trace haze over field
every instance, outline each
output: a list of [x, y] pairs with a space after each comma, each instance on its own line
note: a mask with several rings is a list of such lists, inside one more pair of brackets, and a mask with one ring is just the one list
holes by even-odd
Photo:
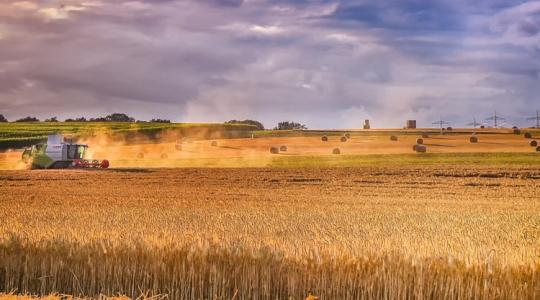
[[483, 118], [496, 109], [512, 123], [520, 126], [533, 125], [523, 120], [538, 108], [540, 89], [540, 2], [504, 0], [490, 1], [374, 1], [223, 0], [185, 1], [163, 0], [115, 1], [79, 0], [18, 1], [6, 0], [0, 4], [0, 112], [10, 119], [31, 115], [44, 118], [56, 115], [60, 118], [103, 115], [115, 111], [125, 112], [139, 119], [160, 117], [178, 121], [220, 121], [249, 118], [262, 120], [268, 128], [282, 120], [293, 119], [314, 128], [359, 127], [362, 119], [369, 118], [376, 127], [401, 127], [405, 118], [418, 119], [420, 124], [429, 124], [440, 117], [451, 120], [458, 126], [471, 121], [472, 117]]

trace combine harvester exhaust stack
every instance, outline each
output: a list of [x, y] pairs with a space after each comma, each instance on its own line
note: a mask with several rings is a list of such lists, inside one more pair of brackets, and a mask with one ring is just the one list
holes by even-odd
[[62, 135], [50, 135], [46, 144], [41, 143], [26, 149], [25, 150], [22, 155], [22, 161], [27, 164], [31, 164], [31, 169], [55, 169], [78, 168], [100, 168], [104, 169], [109, 167], [109, 160], [88, 160], [85, 158], [88, 147], [88, 145], [82, 144], [75, 144], [71, 142], [67, 142]]

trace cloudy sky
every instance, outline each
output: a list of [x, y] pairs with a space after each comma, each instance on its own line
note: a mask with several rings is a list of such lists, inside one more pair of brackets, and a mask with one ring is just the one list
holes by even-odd
[[473, 118], [482, 119], [497, 111], [508, 119], [508, 124], [532, 125], [524, 120], [540, 107], [540, 1], [488, 0], [397, 0], [391, 1], [345, 0], [63, 0], [17, 1], [3, 0], [0, 4], [0, 113], [11, 119], [29, 115], [64, 118], [81, 116], [92, 117], [114, 112], [125, 112], [139, 119], [166, 118], [176, 121], [216, 122], [249, 118], [260, 120], [269, 128], [279, 121], [292, 120], [304, 123], [311, 128], [358, 128], [366, 117], [376, 127], [402, 127], [405, 119], [418, 119], [421, 125], [427, 125], [440, 118], [452, 121], [454, 126], [462, 126]]

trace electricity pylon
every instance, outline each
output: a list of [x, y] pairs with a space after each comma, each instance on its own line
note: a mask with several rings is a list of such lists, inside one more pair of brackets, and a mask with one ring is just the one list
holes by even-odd
[[472, 123], [465, 124], [468, 126], [473, 126], [474, 128], [475, 130], [478, 125], [482, 125], [482, 124], [477, 122], [475, 117], [474, 116], [473, 121]]
[[448, 125], [451, 123], [448, 121], [443, 121], [441, 117], [439, 120], [439, 121], [434, 122], [431, 124], [439, 125], [440, 127], [441, 133], [443, 130], [443, 125]]
[[527, 118], [527, 120], [536, 120], [536, 128], [540, 128], [540, 115], [538, 109], [536, 112], [536, 116], [534, 117]]
[[493, 116], [490, 117], [485, 119], [487, 121], [493, 121], [494, 127], [495, 128], [499, 127], [498, 126], [498, 122], [499, 120], [502, 121], [506, 120], [505, 118], [497, 116], [497, 112], [495, 111]]

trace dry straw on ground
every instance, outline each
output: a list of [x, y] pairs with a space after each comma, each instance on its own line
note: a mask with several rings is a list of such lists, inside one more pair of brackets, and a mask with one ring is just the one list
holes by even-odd
[[433, 166], [421, 167], [307, 169], [206, 169], [78, 171], [0, 172], [0, 287], [2, 291], [36, 295], [56, 293], [94, 297], [100, 295], [167, 295], [171, 299], [305, 299], [309, 291], [323, 299], [536, 299], [540, 297], [540, 200], [538, 195], [540, 170], [530, 167], [478, 168]]

